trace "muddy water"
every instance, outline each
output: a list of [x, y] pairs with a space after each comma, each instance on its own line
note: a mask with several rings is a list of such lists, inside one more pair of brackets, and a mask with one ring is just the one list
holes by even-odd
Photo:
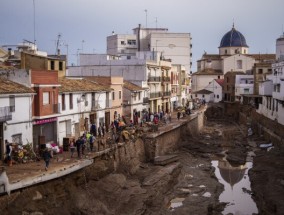
[[224, 160], [214, 160], [211, 162], [215, 169], [215, 174], [221, 184], [222, 183], [224, 186], [224, 190], [219, 197], [219, 201], [222, 202], [228, 203], [223, 212], [225, 214], [231, 213], [237, 215], [242, 215], [258, 213], [258, 210], [255, 203], [251, 197], [250, 192], [251, 192], [250, 181], [248, 175], [248, 170], [253, 166], [252, 162], [247, 162], [243, 165], [237, 166], [231, 166], [228, 161]]

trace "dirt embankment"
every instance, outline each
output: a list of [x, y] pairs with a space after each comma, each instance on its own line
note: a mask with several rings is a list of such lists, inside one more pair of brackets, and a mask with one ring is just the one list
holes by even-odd
[[[81, 214], [132, 214], [162, 214], [187, 214], [210, 214], [214, 215], [221, 214], [225, 205], [218, 200], [223, 188], [214, 175], [214, 169], [211, 165], [211, 158], [224, 156], [231, 157], [231, 163], [240, 164], [244, 162], [243, 155], [255, 148], [256, 144], [247, 141], [245, 132], [246, 127], [227, 121], [208, 121], [200, 135], [194, 137], [185, 136], [181, 139], [183, 147], [174, 153], [179, 157], [178, 161], [164, 166], [156, 166], [151, 163], [134, 163], [139, 168], [134, 168], [131, 159], [126, 163], [115, 169], [115, 157], [110, 154], [98, 161], [91, 167], [63, 178], [15, 192], [9, 197], [3, 195], [0, 199], [0, 206], [1, 214], [30, 214], [34, 215], [47, 214]], [[281, 214], [284, 205], [281, 194], [283, 194], [283, 152], [278, 150], [270, 154], [265, 152], [257, 152], [254, 166], [250, 173], [252, 184], [252, 193], [261, 214]]]

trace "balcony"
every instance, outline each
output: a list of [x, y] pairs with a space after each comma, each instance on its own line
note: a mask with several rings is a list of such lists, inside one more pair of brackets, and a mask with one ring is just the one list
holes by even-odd
[[0, 107], [0, 122], [4, 122], [10, 120], [12, 120], [12, 114], [10, 110], [10, 106], [5, 106], [7, 107]]
[[170, 97], [171, 96], [171, 92], [167, 91], [169, 92], [163, 92], [163, 97]]
[[101, 104], [100, 106], [99, 101], [93, 101], [92, 104], [91, 110], [94, 111], [101, 109]]
[[164, 82], [170, 82], [170, 77], [164, 76], [162, 78], [163, 83]]
[[161, 92], [157, 92], [155, 93], [150, 93], [150, 97], [151, 99], [156, 98], [158, 98], [162, 96], [162, 93]]
[[148, 78], [148, 82], [161, 82], [161, 77], [155, 77], [153, 76]]
[[143, 100], [143, 104], [148, 104], [149, 102], [149, 98], [148, 97], [144, 97]]

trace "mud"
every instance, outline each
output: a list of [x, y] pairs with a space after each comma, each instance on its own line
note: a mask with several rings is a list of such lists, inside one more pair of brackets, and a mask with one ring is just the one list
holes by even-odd
[[227, 156], [232, 165], [244, 164], [247, 152], [256, 152], [253, 168], [249, 172], [252, 184], [252, 190], [245, 189], [244, 192], [250, 193], [256, 202], [260, 214], [283, 214], [283, 198], [284, 177], [283, 173], [284, 151], [279, 148], [268, 152], [259, 150], [257, 146], [260, 141], [257, 137], [247, 138], [246, 133], [247, 127], [227, 121], [208, 121], [203, 130], [198, 136], [183, 136], [182, 141], [182, 147], [173, 154], [178, 155], [178, 161], [164, 166], [158, 166], [151, 163], [135, 163], [138, 168], [129, 168], [128, 164], [115, 168], [115, 158], [111, 155], [103, 157], [102, 160], [96, 161], [94, 167], [78, 172], [66, 177], [12, 193], [11, 197], [5, 196], [0, 197], [1, 214], [22, 214], [26, 215], [55, 214], [81, 214], [123, 214], [128, 215], [142, 214], [146, 215], [155, 214], [176, 214], [183, 215], [192, 214], [199, 215], [210, 214], [214, 215], [221, 214], [227, 203], [219, 203], [219, 197], [223, 190], [223, 185], [219, 183], [214, 173], [214, 169], [211, 165], [211, 160], [221, 159]]

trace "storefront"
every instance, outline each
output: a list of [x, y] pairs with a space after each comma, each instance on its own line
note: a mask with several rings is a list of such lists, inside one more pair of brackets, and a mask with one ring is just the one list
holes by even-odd
[[52, 143], [56, 143], [57, 145], [57, 119], [56, 117], [54, 118], [49, 118], [37, 120], [36, 119], [33, 123], [33, 143], [34, 149], [38, 149], [38, 148], [41, 144]]

